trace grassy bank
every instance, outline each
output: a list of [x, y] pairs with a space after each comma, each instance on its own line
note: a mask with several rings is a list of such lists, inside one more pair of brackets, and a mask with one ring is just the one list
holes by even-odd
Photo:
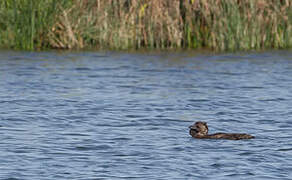
[[226, 0], [105, 0], [74, 0], [70, 1], [64, 0], [2, 0], [0, 4], [0, 47], [19, 49], [40, 49], [49, 48], [80, 49], [84, 48], [103, 49], [136, 49], [145, 48], [149, 49], [200, 48], [206, 48], [216, 50], [241, 50], [275, 48], [292, 48], [292, 2], [288, 0], [248, 0], [244, 1]]

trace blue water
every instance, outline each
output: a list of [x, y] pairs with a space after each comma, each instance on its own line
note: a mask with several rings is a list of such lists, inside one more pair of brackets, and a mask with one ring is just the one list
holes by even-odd
[[[0, 179], [12, 180], [71, 179], [85, 180], [106, 179], [220, 179], [224, 180], [245, 179], [292, 179], [292, 51], [274, 51], [258, 53], [215, 54], [182, 52], [170, 53], [125, 53], [103, 52], [42, 52], [38, 53], [24, 52], [1, 51], [0, 59]], [[210, 133], [225, 132], [248, 133], [254, 135], [255, 139], [242, 141], [194, 139], [188, 133], [188, 126], [197, 121], [207, 121]]]

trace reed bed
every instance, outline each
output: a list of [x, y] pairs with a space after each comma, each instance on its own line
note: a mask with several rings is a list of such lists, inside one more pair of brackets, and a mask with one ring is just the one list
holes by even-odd
[[101, 49], [168, 49], [187, 48], [191, 49], [206, 48], [221, 51], [226, 51], [275, 48], [292, 48], [292, 4], [291, 0], [207, 0], [82, 0], [61, 1], [55, 0], [7, 0], [0, 3], [0, 46], [24, 49], [40, 49], [47, 48], [70, 49], [82, 49], [86, 48]]
[[70, 5], [69, 2], [65, 0], [0, 0], [0, 47], [7, 48], [29, 50], [42, 49], [50, 47], [49, 40], [47, 35], [54, 23], [60, 10], [59, 9], [60, 6], [67, 7], [66, 4]]

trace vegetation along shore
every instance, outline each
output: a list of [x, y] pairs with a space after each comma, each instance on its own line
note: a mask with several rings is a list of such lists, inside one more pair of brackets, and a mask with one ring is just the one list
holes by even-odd
[[138, 49], [192, 49], [205, 48], [220, 51], [246, 50], [257, 49], [283, 49], [292, 47], [292, 0], [169, 0], [0, 0], [0, 48], [25, 50], [62, 49], [113, 49], [117, 50]]

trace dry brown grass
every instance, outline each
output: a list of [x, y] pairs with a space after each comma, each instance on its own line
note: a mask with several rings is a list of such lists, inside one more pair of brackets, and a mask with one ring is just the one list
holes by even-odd
[[[32, 43], [36, 42], [40, 45], [45, 44], [53, 48], [76, 49], [88, 48], [101, 49], [134, 49], [147, 48], [151, 49], [198, 48], [207, 48], [217, 50], [232, 50], [274, 48], [292, 48], [292, 4], [291, 0], [182, 0], [72, 0], [69, 5], [59, 5], [57, 9], [57, 18], [51, 27], [49, 23], [45, 34], [41, 33], [34, 35], [33, 32], [40, 32], [37, 28], [31, 27], [26, 28], [30, 37], [28, 39], [31, 47], [35, 47]], [[12, 31], [2, 31], [2, 37], [15, 37]], [[9, 41], [2, 38], [2, 42], [11, 42]], [[46, 0], [48, 4], [54, 0]], [[30, 33], [30, 29], [35, 30]]]

